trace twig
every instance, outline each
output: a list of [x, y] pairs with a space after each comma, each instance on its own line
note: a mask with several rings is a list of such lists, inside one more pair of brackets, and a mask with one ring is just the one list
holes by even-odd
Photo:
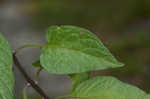
[[42, 97], [45, 99], [50, 99], [40, 87], [31, 79], [21, 65], [16, 56], [16, 55], [15, 51], [13, 54], [13, 58], [15, 66], [17, 67], [27, 81], [27, 82], [31, 84], [31, 85], [41, 96]]

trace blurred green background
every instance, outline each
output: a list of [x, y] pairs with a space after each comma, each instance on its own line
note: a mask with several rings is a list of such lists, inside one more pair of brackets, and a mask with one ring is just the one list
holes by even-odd
[[[28, 17], [30, 21], [30, 28], [34, 29], [38, 31], [43, 31], [52, 25], [74, 25], [89, 29], [91, 31], [97, 35], [102, 41], [110, 50], [117, 59], [125, 64], [125, 67], [111, 70], [97, 71], [93, 72], [93, 75], [112, 75], [116, 76], [121, 79], [121, 80], [135, 85], [149, 93], [150, 93], [150, 0], [32, 0], [28, 1], [23, 0], [16, 2], [20, 13], [24, 16]], [[0, 0], [1, 5], [5, 4], [9, 1]]]

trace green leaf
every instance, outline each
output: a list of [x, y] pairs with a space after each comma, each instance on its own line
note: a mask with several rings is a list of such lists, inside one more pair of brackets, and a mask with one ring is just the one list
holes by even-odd
[[69, 96], [72, 97], [78, 97], [78, 99], [108, 99], [150, 99], [150, 96], [145, 93], [145, 92], [134, 86], [124, 83], [113, 77], [103, 76], [99, 77], [96, 77], [86, 81], [78, 85], [75, 89]]
[[36, 76], [38, 77], [40, 73], [43, 69], [43, 68], [40, 63], [40, 60], [36, 61], [32, 63], [33, 66], [38, 68], [38, 70], [36, 72]]
[[34, 62], [31, 64], [35, 67], [42, 67], [40, 63], [40, 60]]
[[86, 72], [86, 73], [73, 74], [69, 74], [70, 78], [71, 76], [72, 81], [72, 85], [71, 92], [75, 89], [77, 85], [78, 85], [84, 81], [89, 79], [90, 77], [90, 72]]
[[42, 65], [48, 72], [58, 74], [65, 74], [78, 73], [90, 71], [94, 70], [98, 70], [110, 68], [114, 68], [123, 66], [123, 64], [118, 62], [112, 55], [109, 51], [101, 42], [97, 37], [97, 36], [88, 31], [88, 30], [73, 26], [63, 26], [57, 27], [59, 26], [54, 26], [49, 28], [46, 35], [47, 39], [48, 42], [47, 47], [42, 48], [41, 54], [40, 61]]
[[12, 57], [11, 49], [8, 43], [2, 35], [0, 32], [0, 99], [13, 99], [13, 93], [14, 83], [14, 79], [12, 69], [13, 60]]

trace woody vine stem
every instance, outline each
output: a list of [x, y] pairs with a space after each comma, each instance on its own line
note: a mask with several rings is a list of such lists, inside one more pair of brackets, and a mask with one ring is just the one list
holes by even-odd
[[26, 80], [33, 88], [33, 90], [34, 88], [36, 92], [40, 94], [40, 96], [44, 98], [45, 99], [50, 99], [50, 97], [46, 95], [44, 91], [34, 82], [24, 69], [18, 59], [16, 55], [17, 51], [13, 52], [13, 58], [15, 66], [17, 67], [22, 74]]

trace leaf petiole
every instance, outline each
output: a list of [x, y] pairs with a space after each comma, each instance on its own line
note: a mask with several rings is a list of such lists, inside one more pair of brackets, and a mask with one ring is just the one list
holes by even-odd
[[23, 45], [15, 50], [14, 52], [15, 54], [19, 52], [25, 48], [32, 47], [39, 47], [37, 48], [47, 47], [47, 44], [27, 44]]

